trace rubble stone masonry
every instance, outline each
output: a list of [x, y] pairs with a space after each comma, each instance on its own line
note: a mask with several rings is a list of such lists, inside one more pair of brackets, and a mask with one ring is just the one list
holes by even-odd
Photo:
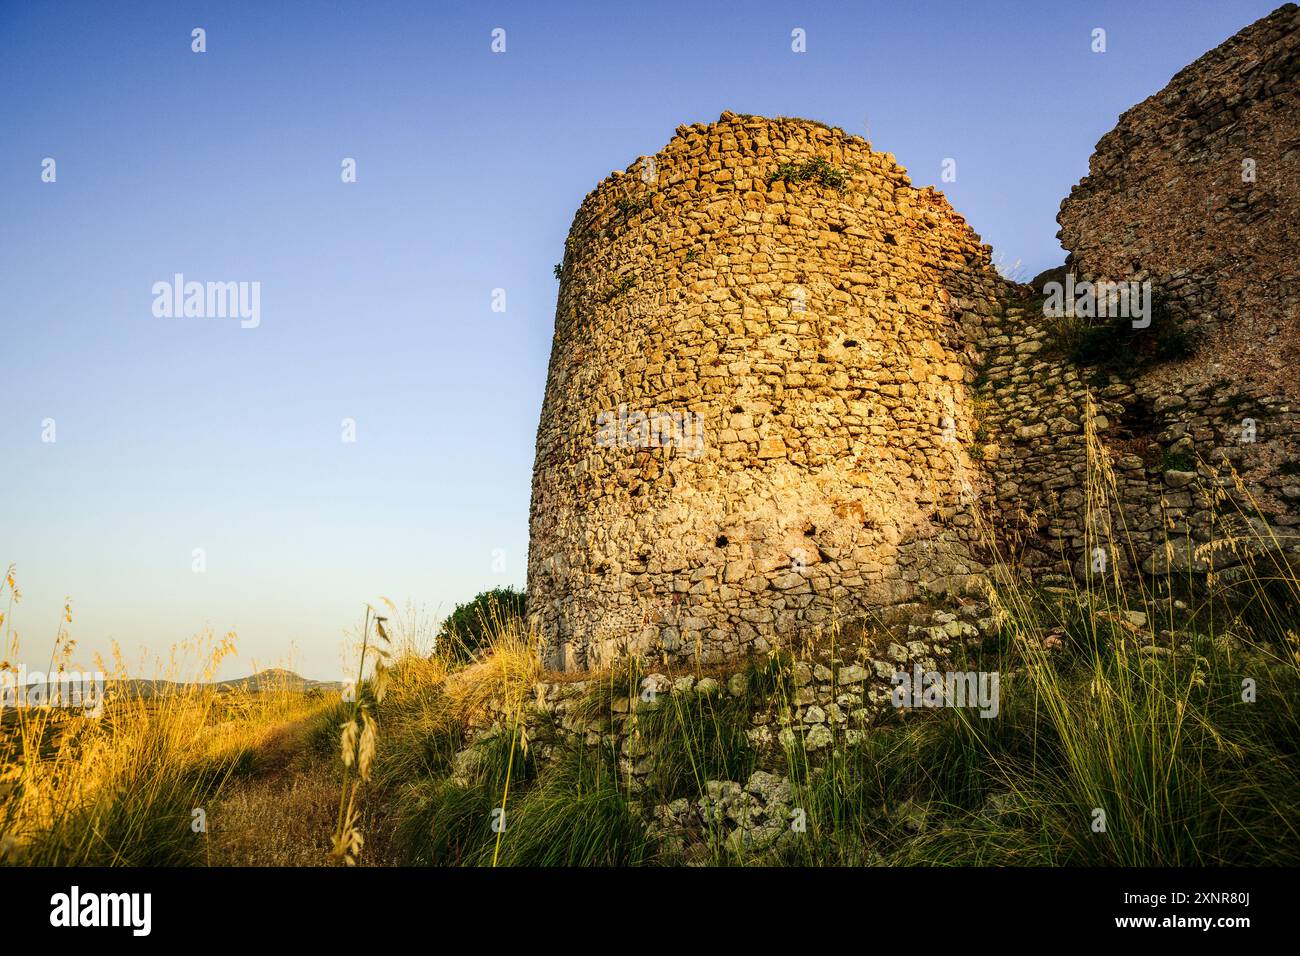
[[[924, 597], [975, 588], [1005, 559], [1036, 573], [1085, 574], [1098, 545], [1126, 574], [1217, 573], [1243, 561], [1249, 549], [1210, 545], [1228, 512], [1247, 514], [1244, 532], [1296, 560], [1300, 504], [1300, 406], [1296, 406], [1296, 226], [1300, 203], [1297, 7], [1288, 4], [1179, 73], [1167, 88], [1128, 112], [1099, 145], [1087, 176], [1061, 207], [1061, 237], [1079, 277], [1151, 281], [1172, 306], [1154, 320], [1186, 323], [1199, 335], [1195, 355], [1128, 377], [1071, 363], [1027, 288], [1007, 283], [990, 267], [990, 250], [935, 190], [914, 188], [894, 159], [863, 140], [809, 121], [723, 114], [716, 124], [684, 126], [660, 152], [608, 177], [581, 205], [566, 243], [547, 386], [538, 431], [531, 512], [527, 602], [552, 668], [597, 668], [626, 655], [709, 663], [740, 658], [853, 618]], [[1088, 490], [1090, 473], [1113, 482], [1113, 501], [1100, 502]], [[1241, 181], [1244, 158], [1255, 159], [1253, 183]]]
[[[581, 205], [568, 240], [536, 457], [529, 566], [529, 609], [550, 639], [554, 665], [588, 667], [625, 654], [688, 656], [714, 660], [768, 647], [775, 634], [792, 635], [831, 618], [908, 599], [920, 590], [961, 587], [979, 567], [970, 554], [977, 472], [967, 457], [972, 336], [1001, 309], [1008, 287], [989, 265], [989, 250], [936, 191], [914, 188], [891, 155], [872, 151], [866, 141], [812, 122], [724, 114], [715, 124], [682, 127], [662, 151], [605, 180]], [[698, 435], [677, 436], [673, 413], [699, 423]]]
[[1069, 265], [1077, 275], [1122, 280], [1149, 277], [1177, 305], [1176, 315], [1210, 337], [1198, 360], [1182, 371], [1203, 380], [1216, 374], [1214, 362], [1295, 394], [1300, 358], [1300, 65], [1300, 8], [1291, 2], [1243, 30], [1178, 73], [1165, 88], [1122, 114], [1116, 127], [1098, 142], [1087, 174], [1063, 202], [1058, 217], [1061, 243], [1071, 253]]

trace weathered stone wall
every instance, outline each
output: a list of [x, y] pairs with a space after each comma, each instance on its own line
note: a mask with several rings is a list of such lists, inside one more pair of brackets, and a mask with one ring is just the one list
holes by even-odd
[[[893, 607], [869, 645], [836, 648], [836, 654], [769, 662], [783, 674], [779, 689], [766, 694], [751, 694], [750, 673], [741, 662], [699, 673], [691, 661], [683, 668], [653, 672], [638, 681], [606, 675], [594, 678], [538, 681], [521, 707], [490, 699], [468, 730], [464, 747], [453, 758], [453, 778], [466, 784], [491, 755], [485, 744], [500, 736], [522, 732], [532, 754], [542, 765], [573, 746], [600, 747], [617, 756], [618, 777], [634, 795], [653, 789], [653, 775], [665, 754], [655, 753], [653, 738], [643, 732], [643, 721], [661, 711], [687, 722], [694, 706], [711, 715], [728, 698], [743, 698], [744, 732], [758, 768], [745, 780], [704, 779], [699, 793], [656, 805], [631, 804], [666, 850], [681, 849], [688, 832], [702, 830], [722, 838], [727, 849], [762, 848], [791, 837], [792, 803], [791, 766], [819, 766], [830, 754], [860, 741], [873, 728], [908, 717], [894, 702], [898, 673], [935, 672], [951, 667], [954, 658], [992, 638], [1002, 624], [1002, 613], [989, 605], [971, 600], [953, 612], [937, 611], [915, 603]], [[927, 713], [917, 701], [909, 712]]]
[[[1063, 360], [1040, 312], [1013, 306], [981, 343], [984, 364], [974, 391], [982, 460], [993, 492], [988, 504], [994, 536], [1017, 568], [1088, 578], [1094, 549], [1102, 548], [1106, 567], [1152, 574], [1223, 571], [1266, 549], [1300, 562], [1300, 406], [1248, 380], [1177, 383], [1155, 374], [1130, 382], [1096, 369], [1078, 368]], [[1089, 414], [1094, 440], [1088, 448]]]
[[1300, 565], [1300, 348], [1296, 242], [1300, 235], [1300, 11], [1289, 3], [1196, 61], [1102, 137], [1085, 178], [1061, 206], [1061, 236], [1078, 279], [1150, 282], [1170, 306], [1152, 315], [1151, 336], [1182, 328], [1197, 342], [1192, 356], [1115, 370], [1074, 365], [1054, 322], [996, 275], [988, 251], [939, 193], [912, 188], [902, 168], [863, 141], [812, 122], [723, 115], [719, 123], [681, 128], [663, 151], [611, 176], [583, 201], [567, 241], [534, 477], [528, 583], [530, 615], [544, 634], [551, 667], [597, 667], [624, 655], [712, 662], [795, 642], [812, 631], [926, 594], [972, 587], [1001, 558], [1037, 574], [1089, 575], [1101, 547], [1107, 569], [1149, 574], [1224, 572], [1261, 550]]
[[[1171, 322], [1193, 337], [1196, 353], [1185, 359], [1147, 364], [1126, 377], [1066, 362], [1041, 310], [1015, 309], [982, 341], [981, 415], [999, 535], [1024, 566], [1081, 574], [1096, 545], [1123, 569], [1150, 572], [1223, 570], [1265, 546], [1295, 558], [1300, 512], [1299, 327], [1300, 270], [1300, 9], [1291, 3], [1248, 27], [1177, 74], [1163, 90], [1123, 114], [1116, 128], [1099, 140], [1088, 174], [1061, 205], [1059, 238], [1070, 253], [1066, 268], [1080, 279], [1147, 281], [1170, 302], [1141, 335], [1159, 336]], [[1096, 429], [1091, 484], [1084, 426], [1090, 397]]]
[[967, 455], [972, 345], [1008, 293], [989, 263], [989, 249], [935, 191], [915, 189], [891, 155], [873, 152], [867, 142], [812, 122], [725, 115], [715, 124], [682, 127], [660, 153], [610, 177], [585, 199], [566, 245], [548, 382], [537, 440], [528, 581], [530, 613], [547, 639], [549, 664], [570, 669], [595, 666], [626, 654], [720, 661], [824, 625], [832, 617], [907, 600], [922, 591], [962, 588], [982, 569], [971, 553], [979, 472]]
[[1296, 397], [1300, 351], [1300, 45], [1300, 7], [1287, 4], [1243, 30], [1178, 73], [1165, 88], [1123, 114], [1116, 127], [1099, 141], [1085, 177], [1061, 204], [1059, 239], [1071, 253], [1069, 265], [1077, 275], [1122, 280], [1148, 278], [1171, 294], [1178, 318], [1211, 335], [1200, 356], [1179, 373], [1206, 381], [1227, 371]]

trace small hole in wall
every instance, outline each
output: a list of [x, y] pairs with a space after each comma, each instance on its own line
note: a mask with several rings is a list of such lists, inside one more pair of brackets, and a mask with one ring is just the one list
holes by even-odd
[[884, 236], [884, 240], [886, 244], [892, 244], [896, 245], [897, 241], [894, 235], [886, 233]]
[[844, 341], [843, 346], [846, 348], [854, 348], [858, 347], [858, 341], [850, 339]]
[[810, 524], [804, 529], [803, 534], [807, 537], [811, 537], [815, 535], [817, 530], [815, 525]]
[[1146, 396], [1139, 396], [1120, 412], [1116, 432], [1126, 437], [1140, 438], [1155, 436], [1162, 428], [1161, 419], [1154, 410], [1154, 402]]
[[729, 544], [729, 539], [724, 535], [719, 535], [715, 541], [715, 545], [720, 548], [726, 548]]
[[737, 405], [732, 408], [732, 414], [742, 414], [744, 411], [743, 406]]

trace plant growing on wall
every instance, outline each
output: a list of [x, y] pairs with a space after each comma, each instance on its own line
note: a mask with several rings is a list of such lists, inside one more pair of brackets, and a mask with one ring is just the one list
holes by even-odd
[[606, 296], [605, 302], [611, 301], [636, 286], [639, 280], [637, 273], [631, 273], [618, 279]]
[[1194, 352], [1196, 344], [1194, 336], [1181, 326], [1170, 307], [1168, 295], [1157, 289], [1152, 297], [1149, 327], [1135, 328], [1131, 319], [1125, 316], [1097, 319], [1078, 317], [1057, 318], [1051, 329], [1054, 346], [1071, 362], [1082, 367], [1093, 367], [1122, 376], [1130, 376], [1152, 365], [1188, 357]]
[[815, 180], [821, 185], [843, 191], [847, 188], [849, 180], [849, 171], [834, 166], [819, 156], [800, 163], [782, 163], [767, 179], [769, 185], [777, 180], [792, 184]]

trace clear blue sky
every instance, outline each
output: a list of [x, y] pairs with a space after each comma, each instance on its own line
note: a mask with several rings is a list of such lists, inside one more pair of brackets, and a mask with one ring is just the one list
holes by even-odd
[[[1123, 110], [1161, 88], [1178, 69], [1277, 5], [1270, 2], [975, 3], [388, 3], [0, 3], [0, 566], [15, 561], [27, 596], [17, 618], [29, 666], [45, 660], [65, 595], [74, 598], [74, 635], [87, 650], [119, 642], [161, 650], [206, 626], [240, 633], [240, 657], [225, 673], [288, 661], [312, 677], [336, 677], [343, 631], [378, 594], [443, 611], [489, 586], [524, 583], [532, 454], [553, 322], [556, 262], [578, 203], [605, 175], [663, 147], [678, 124], [715, 120], [721, 111], [804, 116], [863, 133], [907, 167], [917, 185], [938, 184], [1006, 264], [1021, 260], [1028, 275], [1061, 262], [1054, 216], [1096, 143]], [[249, 330], [228, 319], [155, 318], [151, 286], [180, 272], [190, 279], [261, 282], [261, 327]], [[357, 159], [358, 183], [340, 182], [342, 158]], [[957, 182], [940, 185], [940, 163], [957, 159]], [[192, 28], [207, 29], [207, 53], [191, 53]], [[1092, 28], [1107, 30], [1107, 53], [1090, 52]], [[790, 52], [793, 28], [807, 30], [807, 54]], [[357, 420], [357, 443], [341, 442], [341, 419]], [[489, 51], [494, 27], [506, 29], [507, 53]], [[57, 160], [57, 183], [41, 182], [43, 158]], [[490, 310], [492, 289], [507, 290], [505, 313]], [[207, 573], [191, 571], [193, 549], [206, 550]], [[55, 419], [57, 442], [42, 442], [42, 420]]]

